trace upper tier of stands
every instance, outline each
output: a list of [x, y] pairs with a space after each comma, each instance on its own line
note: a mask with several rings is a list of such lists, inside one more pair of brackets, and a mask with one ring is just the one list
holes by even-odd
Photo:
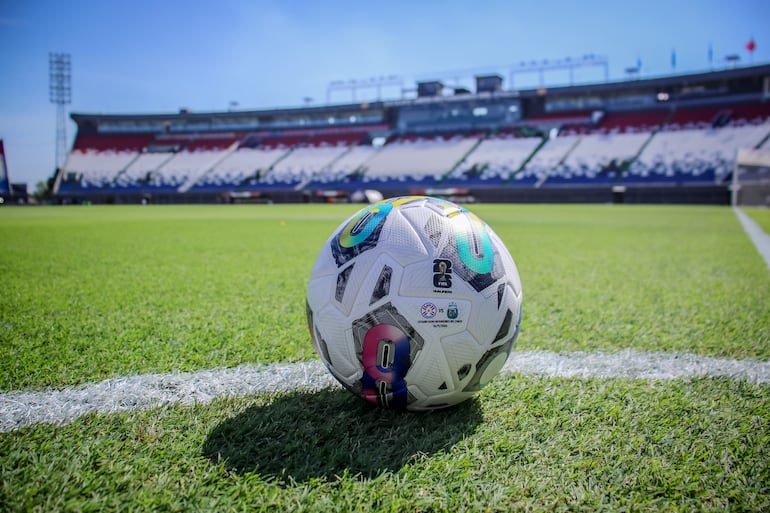
[[[671, 184], [722, 183], [729, 179], [737, 149], [767, 146], [770, 135], [770, 103], [744, 104], [672, 109], [661, 106], [646, 111], [605, 113], [602, 117], [584, 112], [540, 116], [546, 128], [562, 122], [560, 133], [553, 138], [512, 129], [495, 132], [472, 132], [431, 135], [393, 134], [384, 145], [372, 146], [368, 130], [323, 130], [283, 133], [213, 134], [188, 136], [79, 134], [63, 169], [59, 191], [210, 191], [315, 188], [381, 188], [412, 185], [454, 185], [540, 187], [610, 183], [667, 183]], [[531, 127], [538, 119], [526, 120]]]

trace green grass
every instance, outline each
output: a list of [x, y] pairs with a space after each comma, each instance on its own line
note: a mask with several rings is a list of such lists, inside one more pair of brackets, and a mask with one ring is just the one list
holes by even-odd
[[198, 207], [120, 208], [92, 208], [8, 210], [16, 216], [0, 218], [0, 273], [5, 291], [0, 302], [0, 315], [7, 338], [1, 351], [0, 388], [9, 389], [59, 385], [96, 380], [116, 375], [229, 366], [256, 361], [292, 361], [314, 357], [304, 323], [304, 281], [314, 258], [308, 248], [320, 248], [335, 220], [315, 220], [294, 215], [290, 209]]
[[[35, 389], [88, 382], [128, 374], [234, 366], [243, 363], [314, 360], [304, 320], [304, 293], [311, 266], [322, 244], [343, 219], [359, 208], [351, 205], [287, 205], [283, 206], [214, 206], [92, 207], [0, 209], [0, 333], [0, 390]], [[478, 205], [471, 207], [503, 238], [517, 262], [523, 282], [525, 314], [518, 349], [613, 351], [624, 349], [689, 352], [735, 358], [764, 358], [770, 357], [770, 276], [730, 208], [704, 207]]]
[[[92, 413], [65, 426], [35, 425], [0, 435], [0, 511], [770, 511], [770, 385], [718, 378], [667, 381], [547, 378], [506, 375], [493, 380], [475, 399], [452, 409], [419, 416], [375, 410], [341, 389], [221, 399], [206, 405], [175, 406], [110, 415]], [[0, 390], [37, 389], [89, 382], [120, 375], [315, 359], [304, 321], [304, 288], [318, 250], [337, 225], [359, 207], [348, 205], [261, 206], [1, 208], [0, 221]], [[517, 350], [588, 351], [648, 350], [679, 351], [731, 358], [770, 359], [770, 274], [730, 208], [706, 207], [523, 205], [476, 205], [471, 207], [503, 238], [519, 266], [524, 289], [524, 320]], [[768, 219], [764, 211], [748, 211], [754, 218]]]
[[767, 511], [770, 505], [770, 388], [726, 379], [703, 379], [662, 382], [590, 379], [582, 380], [508, 376], [494, 381], [477, 398], [454, 409], [430, 414], [401, 414], [373, 409], [341, 389], [219, 400], [207, 406], [177, 407], [109, 416], [90, 415], [63, 427], [40, 425], [0, 435], [0, 502], [7, 510], [82, 511], [446, 511]]
[[751, 207], [742, 207], [742, 210], [756, 222], [759, 224], [759, 225], [766, 233], [770, 234], [770, 209], [765, 208]]

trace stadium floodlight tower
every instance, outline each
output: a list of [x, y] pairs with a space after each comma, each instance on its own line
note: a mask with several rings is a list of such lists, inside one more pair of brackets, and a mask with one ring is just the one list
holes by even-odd
[[63, 166], [67, 150], [66, 117], [65, 106], [71, 102], [71, 55], [67, 53], [56, 53], [50, 52], [49, 57], [49, 101], [57, 106], [56, 133], [56, 168], [59, 169]]

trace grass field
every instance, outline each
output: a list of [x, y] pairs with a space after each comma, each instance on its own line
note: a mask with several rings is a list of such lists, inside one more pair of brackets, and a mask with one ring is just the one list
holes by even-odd
[[766, 208], [759, 208], [754, 207], [750, 208], [745, 208], [743, 209], [766, 233], [770, 233], [770, 210]]
[[[402, 415], [370, 409], [342, 390], [264, 395], [115, 415], [89, 415], [65, 426], [38, 425], [0, 434], [0, 510], [248, 510], [337, 511], [682, 510], [770, 510], [770, 386], [718, 378], [683, 379], [665, 382], [615, 379], [569, 379], [508, 375], [497, 378], [476, 399], [456, 409], [427, 415]], [[37, 390], [81, 384], [123, 375], [207, 369], [253, 363], [315, 360], [304, 318], [304, 288], [318, 250], [337, 225], [359, 207], [348, 205], [258, 206], [91, 207], [0, 209], [0, 390]], [[471, 207], [500, 234], [518, 264], [524, 288], [524, 320], [516, 350], [681, 352], [738, 359], [770, 360], [770, 273], [730, 209], [717, 207], [476, 205]], [[745, 210], [767, 230], [767, 211]]]

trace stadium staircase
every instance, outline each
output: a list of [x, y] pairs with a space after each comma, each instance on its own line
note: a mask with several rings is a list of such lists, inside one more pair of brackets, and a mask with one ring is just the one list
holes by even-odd
[[221, 156], [196, 175], [190, 176], [186, 182], [179, 187], [178, 192], [183, 193], [187, 192], [201, 179], [213, 170], [219, 164], [239, 148], [240, 140], [235, 140], [226, 150]]
[[649, 136], [634, 155], [629, 159], [621, 164], [619, 171], [619, 177], [622, 177], [635, 161], [636, 162], [643, 153], [647, 147], [652, 141], [656, 134], [658, 132], [665, 126], [666, 126], [673, 117], [675, 113], [675, 109], [671, 109], [663, 120], [650, 132]]
[[272, 172], [276, 165], [287, 158], [296, 148], [292, 146], [286, 151], [282, 154], [265, 169], [263, 170], [261, 169], [257, 171], [257, 177], [261, 180], [268, 176]]
[[[557, 168], [563, 165], [569, 156], [581, 142], [582, 137], [576, 137], [575, 141], [569, 148], [565, 153], [563, 157], [559, 160], [557, 164]], [[534, 188], [541, 188], [547, 181], [550, 175], [554, 170], [552, 169], [535, 183]]]
[[770, 140], [770, 130], [767, 135], [754, 147], [754, 149], [758, 149], [766, 146]]
[[330, 171], [335, 165], [339, 161], [352, 151], [355, 146], [351, 144], [344, 152], [337, 156], [330, 162], [321, 169], [316, 173], [297, 184], [294, 188], [294, 190], [298, 191], [302, 190], [320, 176]]
[[[139, 183], [146, 186], [152, 183], [154, 179], [162, 176], [160, 170], [174, 158], [175, 153], [171, 152], [156, 152], [163, 155], [163, 160], [153, 167], [140, 175]], [[145, 154], [140, 154], [137, 160], [143, 155]], [[127, 171], [130, 168], [126, 168]]]
[[110, 187], [117, 187], [120, 179], [139, 157], [140, 157], [141, 153], [137, 153], [131, 160], [131, 161], [120, 170], [118, 172], [115, 176], [110, 183]]
[[527, 165], [535, 156], [540, 150], [549, 140], [547, 137], [543, 137], [540, 142], [537, 146], [532, 152], [522, 163], [518, 170], [509, 177], [505, 184], [509, 184], [513, 181], [515, 176], [521, 173], [525, 170]]
[[458, 160], [447, 172], [442, 175], [441, 179], [437, 181], [436, 185], [439, 186], [455, 172], [458, 168], [464, 164], [469, 156], [481, 145], [484, 140], [488, 138], [488, 134], [478, 138], [471, 148], [461, 156]]
[[53, 187], [53, 191], [52, 191], [54, 195], [58, 195], [59, 194], [59, 190], [61, 185], [62, 177], [64, 174], [64, 167], [63, 167], [56, 170]]
[[658, 130], [651, 132], [647, 138], [636, 153], [629, 159], [625, 161], [620, 165], [619, 172], [619, 176], [623, 176], [635, 161], [637, 161], [644, 151], [647, 146], [648, 146], [655, 136]]

